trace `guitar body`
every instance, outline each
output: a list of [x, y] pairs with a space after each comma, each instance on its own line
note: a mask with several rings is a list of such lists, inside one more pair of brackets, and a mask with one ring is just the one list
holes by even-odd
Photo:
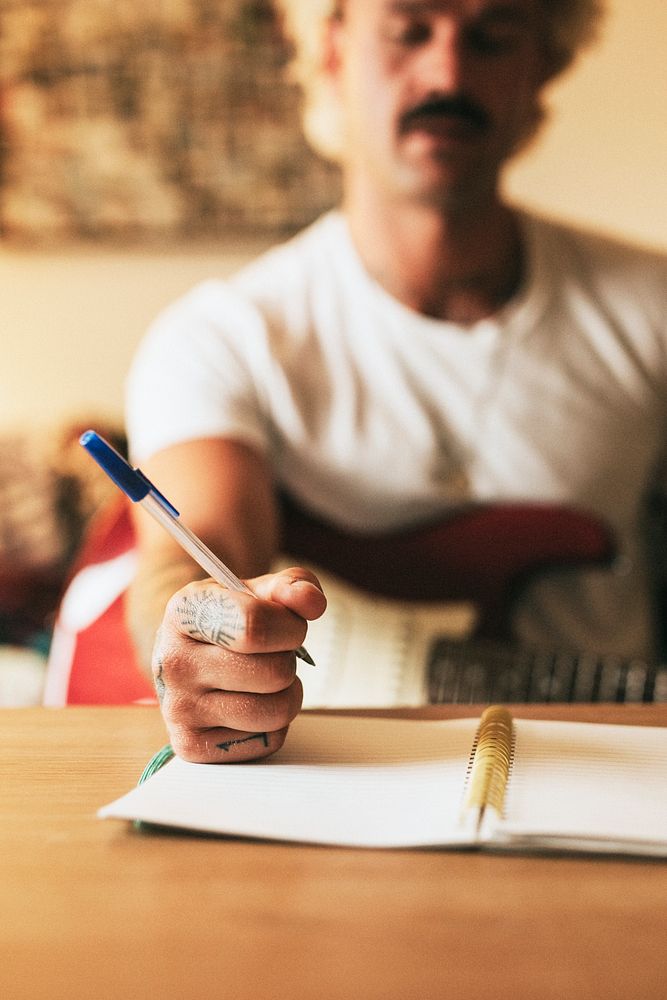
[[612, 533], [598, 518], [577, 509], [545, 503], [500, 503], [472, 505], [458, 509], [440, 521], [408, 530], [373, 535], [345, 532], [312, 516], [288, 497], [282, 497], [283, 532], [281, 549], [296, 559], [322, 567], [356, 587], [384, 597], [410, 601], [468, 601], [475, 605], [478, 612], [477, 635], [492, 638], [511, 638], [511, 610], [529, 580], [549, 569], [609, 563], [616, 553]]

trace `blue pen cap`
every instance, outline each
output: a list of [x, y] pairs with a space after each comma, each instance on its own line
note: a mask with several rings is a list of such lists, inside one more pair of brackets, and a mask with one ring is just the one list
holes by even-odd
[[143, 499], [151, 491], [151, 485], [148, 480], [132, 468], [120, 454], [103, 438], [91, 429], [81, 434], [80, 443], [113, 481], [134, 503]]
[[103, 438], [91, 429], [81, 435], [79, 442], [89, 453], [103, 470], [122, 491], [134, 502], [140, 502], [150, 493], [171, 516], [179, 518], [179, 512], [139, 469], [133, 469], [129, 463]]

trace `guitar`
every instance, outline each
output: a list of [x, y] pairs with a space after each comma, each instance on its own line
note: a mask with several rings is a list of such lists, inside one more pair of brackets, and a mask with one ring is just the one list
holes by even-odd
[[527, 585], [549, 569], [592, 565], [607, 566], [616, 554], [613, 535], [607, 526], [587, 511], [546, 503], [499, 503], [470, 505], [455, 511], [446, 519], [410, 530], [378, 535], [348, 533], [319, 521], [288, 497], [282, 497], [283, 528], [282, 546], [290, 555], [325, 568], [356, 588], [399, 601], [470, 602], [476, 610], [475, 623], [464, 636], [442, 636], [434, 639], [428, 652], [427, 696], [430, 703], [653, 701], [667, 700], [667, 669], [653, 662], [556, 649], [530, 648], [519, 644], [512, 634], [512, 612]]

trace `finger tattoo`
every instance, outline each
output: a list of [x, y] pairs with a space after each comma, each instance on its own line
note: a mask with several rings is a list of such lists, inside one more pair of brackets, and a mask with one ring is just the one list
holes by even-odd
[[185, 628], [188, 635], [195, 639], [226, 647], [228, 647], [243, 634], [244, 629], [242, 617], [236, 604], [219, 589], [198, 591], [196, 597], [184, 595], [178, 607], [178, 614], [181, 626]]
[[230, 748], [234, 746], [258, 740], [262, 743], [264, 747], [268, 748], [269, 744], [267, 733], [257, 733], [241, 738], [231, 740], [217, 744], [217, 747], [225, 752], [229, 752]]

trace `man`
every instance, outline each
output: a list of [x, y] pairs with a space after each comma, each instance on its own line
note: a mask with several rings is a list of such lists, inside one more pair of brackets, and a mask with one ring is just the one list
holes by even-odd
[[[302, 700], [293, 651], [305, 640], [306, 621], [322, 615], [326, 601], [313, 574], [299, 568], [268, 575], [278, 544], [277, 484], [321, 517], [349, 529], [381, 531], [420, 524], [471, 500], [536, 499], [576, 504], [603, 516], [616, 531], [622, 556], [613, 568], [547, 579], [526, 597], [517, 626], [521, 636], [629, 655], [647, 652], [652, 641], [646, 565], [641, 546], [643, 503], [659, 474], [664, 441], [667, 341], [664, 261], [527, 217], [503, 203], [498, 193], [500, 169], [538, 127], [542, 89], [593, 33], [597, 7], [586, 0], [346, 0], [321, 22], [315, 90], [333, 103], [344, 186], [343, 211], [328, 215], [294, 240], [262, 257], [229, 283], [208, 282], [177, 303], [158, 320], [138, 353], [129, 383], [128, 426], [134, 459], [180, 508], [186, 521], [251, 587], [259, 599], [228, 593], [201, 576], [158, 526], [138, 520], [141, 560], [132, 600], [137, 642], [148, 663], [157, 625], [161, 623], [151, 665], [170, 737], [178, 754], [195, 761], [231, 761], [271, 753], [280, 746]], [[307, 7], [288, 4], [294, 26]]]

